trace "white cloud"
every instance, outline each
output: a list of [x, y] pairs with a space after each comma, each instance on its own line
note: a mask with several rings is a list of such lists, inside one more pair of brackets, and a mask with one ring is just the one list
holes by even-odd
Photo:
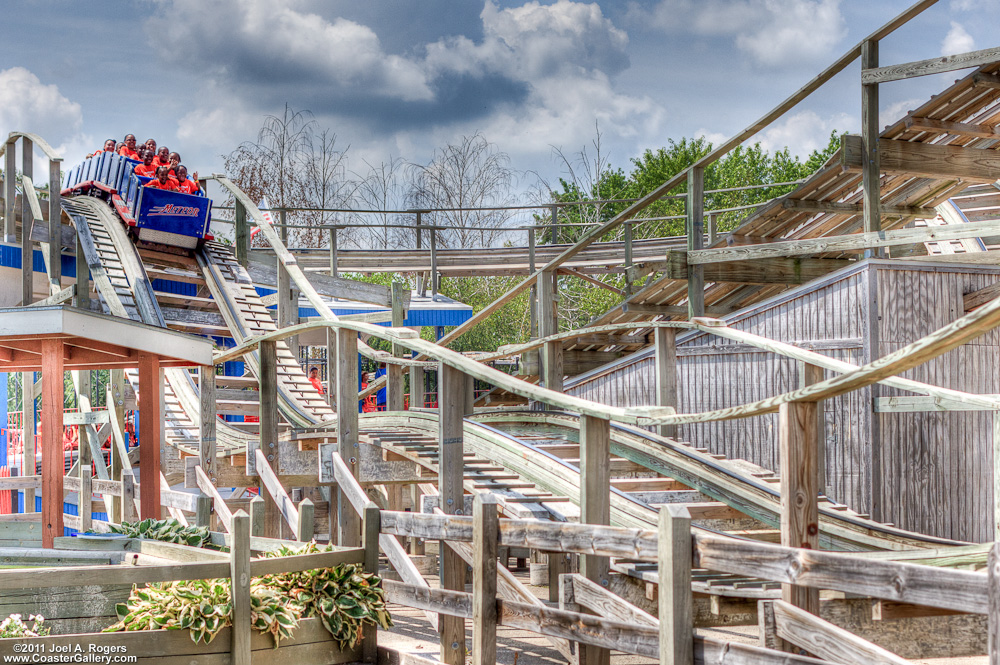
[[731, 38], [739, 49], [761, 64], [769, 66], [783, 66], [820, 61], [826, 58], [835, 46], [846, 34], [845, 22], [839, 8], [840, 0], [662, 0], [649, 12], [633, 8], [631, 18], [633, 22], [641, 22], [671, 33], [693, 32], [702, 36]]
[[718, 146], [726, 141], [730, 137], [718, 132], [713, 132], [704, 128], [700, 128], [694, 132], [694, 137], [702, 137], [714, 146]]
[[[89, 138], [80, 134], [83, 118], [80, 105], [63, 96], [56, 85], [45, 85], [30, 71], [22, 67], [14, 67], [0, 71], [0, 136], [5, 137], [12, 131], [36, 133], [62, 155], [64, 149], [73, 151], [63, 156], [70, 160], [75, 159], [75, 154]], [[95, 148], [88, 142], [84, 149], [92, 152]]]
[[787, 147], [792, 154], [804, 159], [814, 150], [821, 150], [827, 146], [831, 131], [855, 131], [859, 124], [858, 119], [845, 113], [824, 118], [809, 109], [792, 115], [779, 124], [774, 125], [752, 138], [751, 142], [759, 141], [764, 149], [773, 152], [782, 150]]
[[955, 21], [951, 21], [949, 30], [941, 44], [941, 55], [944, 56], [968, 52], [975, 49], [975, 40], [965, 29], [961, 24]]

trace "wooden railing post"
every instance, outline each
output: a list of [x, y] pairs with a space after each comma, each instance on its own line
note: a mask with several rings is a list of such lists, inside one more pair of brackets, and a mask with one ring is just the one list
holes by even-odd
[[491, 494], [479, 494], [474, 497], [473, 510], [473, 636], [472, 650], [473, 665], [495, 665], [497, 653], [497, 568], [499, 521], [496, 498]]
[[991, 549], [988, 558], [988, 596], [989, 600], [988, 629], [988, 651], [989, 665], [1000, 665], [1000, 542], [996, 542]]
[[[275, 341], [262, 341], [259, 346], [259, 447], [271, 468], [276, 474], [279, 468], [278, 431], [277, 373], [277, 349]], [[281, 537], [282, 516], [275, 502], [265, 501], [264, 535], [276, 538]], [[253, 454], [248, 450], [247, 459], [248, 468], [255, 468], [256, 460], [251, 460]], [[266, 491], [262, 479], [258, 485], [261, 496]]]
[[[781, 518], [780, 532], [782, 545], [790, 547], [815, 549], [818, 544], [818, 441], [816, 424], [817, 402], [801, 401], [783, 403], [779, 409], [779, 423]], [[815, 615], [819, 615], [819, 596], [818, 589], [787, 584], [782, 584], [782, 599]]]
[[410, 408], [423, 408], [425, 400], [425, 371], [423, 367], [414, 365], [409, 367], [410, 391]]
[[[878, 149], [879, 131], [879, 85], [875, 84], [862, 84], [862, 143], [864, 150], [864, 165], [862, 171], [863, 197], [863, 231], [868, 232], [877, 232], [881, 230], [881, 222], [880, 203], [881, 199], [880, 180], [880, 158]], [[879, 42], [875, 40], [867, 40], [862, 43], [861, 54], [861, 65], [863, 70], [878, 67], [879, 55]], [[881, 249], [865, 250], [864, 257], [880, 256]]]
[[200, 494], [196, 500], [195, 523], [196, 526], [211, 528], [211, 506], [212, 502], [210, 497], [204, 494]]
[[[448, 515], [464, 515], [463, 475], [465, 396], [467, 379], [462, 371], [440, 362], [438, 373], [439, 437], [439, 494], [441, 511]], [[440, 615], [439, 625], [442, 662], [448, 665], [465, 665], [465, 631], [464, 620], [458, 617]], [[439, 549], [441, 587], [448, 590], [465, 591], [466, 564], [456, 551], [442, 540]]]
[[[580, 489], [581, 523], [599, 525], [610, 525], [610, 420], [589, 416], [580, 416], [580, 468], [581, 476]], [[587, 554], [580, 557], [580, 571], [583, 576], [605, 588], [609, 586], [610, 563], [608, 558]], [[607, 649], [591, 646], [582, 646], [579, 655], [587, 665], [605, 665], [610, 662], [610, 653]]]
[[[276, 259], [277, 325], [279, 329], [296, 325], [299, 321], [299, 293], [291, 281], [290, 276], [281, 259]], [[284, 340], [293, 357], [298, 359], [298, 337], [289, 337]]]
[[249, 501], [249, 511], [251, 535], [255, 537], [260, 537], [264, 535], [264, 522], [265, 500], [259, 494]]
[[[654, 332], [655, 361], [656, 377], [656, 406], [669, 406], [677, 408], [678, 404], [678, 387], [676, 337], [676, 330], [672, 328], [657, 327]], [[659, 433], [665, 437], [677, 437], [677, 425], [659, 425]]]
[[[826, 494], [825, 441], [825, 422], [823, 402], [818, 402], [816, 412], [816, 434], [817, 482], [818, 492], [821, 496]], [[824, 371], [822, 367], [798, 360], [799, 382], [799, 389], [824, 381]]]
[[628, 276], [628, 270], [633, 264], [633, 224], [627, 220], [623, 225], [624, 256], [625, 282], [625, 292], [626, 296], [630, 296], [632, 292], [632, 283]]
[[216, 432], [216, 422], [217, 418], [215, 366], [201, 366], [199, 370], [198, 378], [200, 402], [200, 428], [199, 461], [208, 476], [214, 479], [217, 453]]
[[64, 342], [60, 339], [43, 338], [41, 342], [42, 386], [41, 420], [48, 426], [42, 427], [42, 532], [43, 548], [53, 548], [53, 538], [63, 536], [63, 485], [64, 471], [62, 449], [62, 427], [64, 395]]
[[4, 234], [6, 242], [11, 243], [16, 242], [16, 221], [15, 217], [16, 181], [16, 138], [7, 138], [5, 146], [4, 181]]
[[331, 227], [329, 231], [329, 256], [330, 268], [329, 272], [331, 277], [338, 277], [338, 236], [336, 227]]
[[[558, 334], [558, 278], [555, 271], [544, 271], [538, 274], [538, 314], [539, 336], [543, 337]], [[563, 386], [563, 352], [562, 341], [546, 342], [541, 350], [541, 372], [543, 385], [550, 390], [561, 391]]]
[[[109, 382], [106, 388], [106, 403], [112, 423], [113, 439], [110, 452], [110, 466], [109, 477], [113, 480], [122, 480], [123, 462], [122, 446], [118, 445], [117, 438], [119, 433], [124, 433], [124, 370], [112, 369], [109, 373]], [[113, 502], [112, 512], [108, 517], [114, 522], [119, 523], [123, 521], [122, 510], [122, 502]]]
[[[387, 411], [404, 411], [404, 395], [403, 366], [393, 363], [387, 363], [386, 387]], [[404, 302], [404, 284], [394, 281], [391, 288], [391, 326], [400, 328], [404, 325], [406, 313], [403, 306]], [[393, 343], [392, 348], [393, 355], [398, 357], [402, 355], [405, 350], [402, 346]]]
[[[698, 166], [693, 166], [688, 170], [687, 183], [686, 216], [686, 228], [688, 250], [698, 250], [704, 247], [704, 167]], [[689, 318], [705, 316], [704, 289], [704, 265], [688, 265], [688, 300]]]
[[58, 291], [61, 286], [62, 271], [61, 262], [62, 245], [61, 222], [61, 170], [62, 158], [49, 159], [49, 189], [48, 193], [49, 215], [48, 229], [49, 233], [48, 251], [49, 269], [49, 278]]
[[436, 239], [437, 229], [436, 225], [430, 228], [430, 243], [431, 265], [431, 269], [430, 273], [432, 296], [436, 296], [439, 288], [439, 281], [437, 267], [437, 243]]
[[132, 471], [127, 469], [122, 471], [121, 477], [122, 483], [122, 487], [121, 506], [120, 510], [122, 523], [137, 521], [138, 517], [136, 513], [135, 502], [135, 478]]
[[139, 353], [139, 376], [140, 416], [139, 422], [140, 454], [140, 492], [141, 518], [159, 519], [161, 514], [160, 446], [161, 440], [161, 398], [163, 390], [160, 368], [159, 357], [150, 353]]
[[[370, 573], [379, 573], [379, 540], [381, 515], [378, 506], [370, 501], [365, 508], [363, 518], [364, 571]], [[374, 626], [364, 631], [362, 646], [362, 662], [373, 663], [377, 662], [377, 630]]]
[[[34, 390], [34, 371], [21, 373], [22, 379], [22, 429], [23, 459], [21, 475], [36, 475], [36, 453], [35, 436], [36, 422]], [[36, 513], [35, 489], [24, 489], [24, 513]]]
[[[533, 282], [530, 288], [529, 297], [529, 339], [538, 337], [537, 282]], [[536, 269], [535, 258], [535, 247], [536, 243], [535, 236], [536, 228], [533, 226], [528, 229], [528, 269], [529, 275], [534, 273]]]
[[234, 236], [235, 251], [237, 260], [244, 268], [248, 266], [250, 237], [247, 219], [247, 211], [243, 203], [237, 198], [234, 205], [234, 217], [235, 225]]
[[314, 515], [315, 507], [311, 499], [305, 498], [297, 506], [299, 517], [296, 530], [296, 540], [303, 542], [308, 542], [313, 540], [315, 528]]
[[669, 506], [662, 507], [659, 514], [658, 549], [658, 600], [660, 633], [659, 637], [660, 661], [661, 665], [688, 665], [693, 662], [693, 621], [691, 577], [692, 546], [690, 513], [685, 506]]
[[[337, 436], [339, 455], [354, 476], [358, 475], [359, 442], [358, 437], [358, 340], [356, 331], [339, 328], [336, 333], [337, 350], [336, 359], [337, 403]], [[337, 489], [338, 506], [336, 523], [339, 531], [339, 545], [346, 547], [358, 547], [361, 543], [360, 532], [361, 524], [360, 517], [342, 491]]]
[[231, 635], [231, 654], [233, 663], [251, 663], [251, 603], [250, 586], [251, 582], [250, 567], [250, 520], [246, 512], [240, 510], [232, 516], [230, 560], [232, 618]]
[[76, 291], [73, 300], [73, 306], [81, 309], [90, 310], [89, 286], [89, 266], [84, 252], [83, 243], [77, 241], [75, 249]]

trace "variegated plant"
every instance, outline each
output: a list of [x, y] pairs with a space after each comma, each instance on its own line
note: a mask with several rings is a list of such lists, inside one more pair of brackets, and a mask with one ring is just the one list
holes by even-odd
[[114, 533], [119, 533], [134, 538], [142, 538], [197, 547], [203, 547], [213, 549], [220, 549], [212, 543], [210, 531], [207, 527], [189, 526], [182, 525], [178, 520], [171, 518], [163, 520], [146, 519], [138, 522], [128, 522], [120, 525], [110, 524], [108, 529]]

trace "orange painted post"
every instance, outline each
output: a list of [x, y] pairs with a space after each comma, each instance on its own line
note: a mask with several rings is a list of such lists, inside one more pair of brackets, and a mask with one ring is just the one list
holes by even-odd
[[41, 342], [42, 360], [42, 402], [41, 411], [42, 433], [42, 542], [44, 548], [53, 548], [54, 537], [63, 537], [63, 484], [64, 462], [62, 451], [62, 431], [64, 396], [64, 342], [60, 339], [45, 338]]
[[160, 384], [159, 357], [153, 354], [139, 353], [139, 407], [140, 415], [139, 430], [140, 452], [140, 505], [141, 519], [151, 518], [160, 519], [160, 395], [162, 388]]

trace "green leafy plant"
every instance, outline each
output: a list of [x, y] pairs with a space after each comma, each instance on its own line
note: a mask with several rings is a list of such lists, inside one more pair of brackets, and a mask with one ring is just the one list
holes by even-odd
[[32, 623], [30, 628], [21, 620], [22, 614], [15, 613], [10, 615], [0, 623], [0, 638], [18, 638], [48, 636], [51, 632], [51, 628], [44, 625], [44, 617], [41, 615], [29, 615], [29, 619]]
[[114, 533], [118, 533], [134, 538], [143, 538], [165, 542], [212, 549], [221, 549], [212, 543], [210, 531], [207, 527], [187, 526], [182, 525], [178, 520], [172, 518], [164, 520], [145, 519], [139, 522], [129, 522], [118, 525], [109, 525], [109, 530]]
[[[318, 617], [342, 649], [354, 647], [361, 640], [365, 625], [389, 628], [392, 624], [378, 576], [364, 571], [358, 564], [341, 564], [331, 568], [268, 575], [251, 581], [251, 623], [259, 632], [271, 635], [276, 648], [281, 640], [290, 636], [302, 618]], [[103, 632], [169, 629], [188, 629], [193, 641], [209, 643], [225, 627], [233, 622], [229, 579], [216, 579], [153, 583], [140, 590], [135, 585], [126, 603], [115, 606], [119, 621]], [[333, 549], [310, 543], [303, 548], [295, 549], [284, 547], [266, 555], [270, 557], [325, 552]]]

